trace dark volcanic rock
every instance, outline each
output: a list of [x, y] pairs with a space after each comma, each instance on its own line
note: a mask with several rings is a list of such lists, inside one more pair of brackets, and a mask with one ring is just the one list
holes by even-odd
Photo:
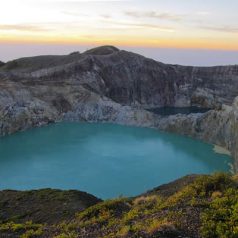
[[117, 47], [111, 46], [102, 46], [100, 47], [99, 47], [86, 51], [85, 54], [96, 55], [107, 55], [112, 54], [116, 52], [119, 52], [119, 49], [115, 48]]
[[64, 220], [68, 221], [73, 218], [76, 212], [82, 211], [85, 209], [102, 201], [92, 195], [83, 192], [71, 190], [69, 191], [65, 191], [49, 189], [42, 189], [44, 190], [20, 191], [12, 191], [10, 190], [0, 191], [0, 221], [8, 221], [8, 220], [22, 223], [26, 221], [32, 221], [35, 223], [56, 223]]

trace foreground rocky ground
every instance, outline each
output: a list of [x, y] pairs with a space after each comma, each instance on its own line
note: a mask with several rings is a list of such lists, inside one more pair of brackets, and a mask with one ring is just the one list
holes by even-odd
[[31, 237], [39, 237], [70, 238], [83, 237], [88, 238], [113, 237], [137, 237], [148, 238], [152, 237], [165, 238], [234, 238], [238, 237], [238, 178], [223, 174], [216, 174], [212, 176], [187, 176], [183, 178], [166, 185], [161, 186], [134, 198], [119, 198], [112, 200], [102, 201], [88, 194], [75, 191], [44, 190], [24, 192], [8, 191], [4, 191], [0, 192], [0, 237], [24, 238]]

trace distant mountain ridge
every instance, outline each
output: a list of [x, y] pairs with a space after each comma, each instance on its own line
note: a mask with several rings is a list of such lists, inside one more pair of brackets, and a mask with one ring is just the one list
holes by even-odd
[[[41, 77], [48, 78], [53, 77], [57, 80], [56, 74], [61, 74], [64, 80], [75, 79], [85, 77], [86, 72], [90, 72], [95, 82], [85, 82], [89, 87], [123, 105], [141, 105], [145, 107], [182, 106], [197, 106], [214, 108], [224, 103], [231, 105], [234, 99], [238, 94], [238, 66], [197, 67], [173, 65], [169, 65], [158, 62], [130, 52], [123, 51], [111, 46], [103, 46], [87, 51], [82, 54], [76, 53], [63, 56], [42, 56], [23, 58], [6, 63], [0, 71], [9, 72], [19, 77], [31, 77], [32, 79]], [[147, 94], [150, 90], [150, 95]]]

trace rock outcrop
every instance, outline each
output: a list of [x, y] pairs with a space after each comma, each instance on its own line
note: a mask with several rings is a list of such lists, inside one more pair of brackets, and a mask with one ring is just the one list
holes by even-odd
[[237, 170], [238, 166], [238, 105], [237, 107], [238, 96], [234, 101], [233, 106], [225, 106], [224, 104], [221, 110], [212, 110], [206, 113], [200, 114], [181, 115], [181, 114], [171, 116], [160, 119], [158, 127], [163, 130], [181, 134], [189, 136], [203, 140], [208, 142], [214, 144], [221, 146], [229, 150], [232, 154], [235, 159], [235, 164], [234, 169]]
[[79, 212], [102, 201], [102, 200], [88, 193], [75, 190], [64, 191], [60, 190], [50, 189], [43, 189], [39, 190], [23, 191], [6, 190], [0, 191], [0, 221], [14, 220], [18, 222], [22, 222], [31, 221], [37, 223], [50, 223], [48, 224], [57, 223], [63, 220], [71, 220], [74, 216], [76, 212]]
[[[64, 56], [40, 56], [15, 60], [0, 66], [0, 135], [4, 135], [57, 121], [67, 120], [72, 121], [113, 122], [123, 124], [152, 127], [187, 135], [223, 146], [230, 150], [236, 159], [236, 164], [238, 169], [237, 128], [237, 98], [232, 107], [232, 102], [238, 94], [238, 66], [200, 67], [190, 67], [175, 65], [167, 65], [130, 52], [123, 51], [111, 46], [104, 46], [87, 51], [81, 54], [77, 52]], [[195, 106], [214, 109], [203, 114], [178, 115], [163, 118], [146, 110], [166, 106], [173, 106], [180, 107]]]

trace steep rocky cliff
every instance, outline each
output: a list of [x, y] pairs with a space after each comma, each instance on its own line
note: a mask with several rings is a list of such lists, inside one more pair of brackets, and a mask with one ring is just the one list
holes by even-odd
[[211, 108], [222, 103], [231, 104], [235, 96], [238, 96], [238, 66], [208, 67], [187, 67], [175, 65], [167, 65], [130, 52], [121, 51], [112, 46], [95, 48], [82, 54], [75, 53], [65, 56], [42, 56], [29, 58], [25, 58], [9, 62], [1, 68], [1, 72], [11, 79], [22, 83], [28, 86], [33, 86], [41, 83], [49, 84], [53, 82], [60, 84], [64, 83], [81, 85], [99, 94], [107, 97], [120, 104], [133, 106], [137, 105], [145, 108], [169, 106], [189, 106], [194, 105]]
[[238, 169], [238, 96], [234, 102], [233, 107], [233, 111], [231, 117], [231, 124], [232, 124], [231, 128], [231, 132], [232, 136], [230, 149], [232, 152], [233, 156], [235, 159], [235, 166], [236, 172]]
[[[124, 124], [153, 127], [188, 135], [229, 148], [238, 162], [237, 143], [237, 101], [231, 106], [234, 99], [238, 94], [238, 66], [202, 67], [190, 67], [174, 65], [167, 65], [130, 52], [123, 51], [111, 46], [106, 46], [93, 49], [81, 54], [77, 52], [64, 56], [40, 56], [15, 60], [0, 66], [0, 135], [4, 135], [29, 128], [61, 120], [80, 121], [91, 121], [114, 122]], [[162, 118], [144, 109], [172, 106], [180, 107], [195, 106], [214, 109], [204, 114], [179, 115]]]

